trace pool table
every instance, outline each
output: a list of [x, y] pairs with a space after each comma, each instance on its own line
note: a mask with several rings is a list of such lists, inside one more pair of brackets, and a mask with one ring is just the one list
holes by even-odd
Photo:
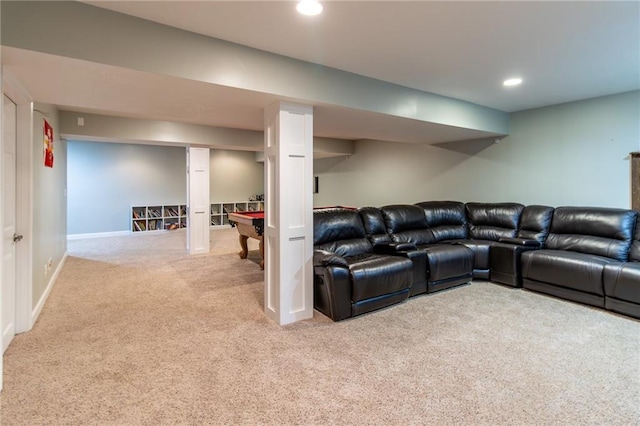
[[[248, 252], [247, 242], [248, 238], [253, 238], [259, 241], [259, 248], [261, 256], [260, 268], [264, 270], [264, 252], [263, 241], [264, 219], [264, 211], [245, 211], [241, 212], [228, 212], [228, 220], [232, 227], [237, 227], [239, 234], [239, 240], [241, 248], [239, 255], [241, 259], [247, 258]], [[329, 207], [316, 207], [313, 209], [334, 208], [344, 208], [353, 210], [357, 209], [353, 207], [335, 206]]]
[[261, 257], [260, 268], [264, 270], [264, 252], [263, 241], [264, 219], [264, 211], [247, 211], [245, 212], [232, 212], [228, 213], [228, 219], [230, 224], [238, 229], [239, 235], [239, 240], [241, 248], [239, 255], [241, 259], [247, 258], [248, 252], [247, 242], [248, 238], [253, 238], [259, 241], [259, 248]]

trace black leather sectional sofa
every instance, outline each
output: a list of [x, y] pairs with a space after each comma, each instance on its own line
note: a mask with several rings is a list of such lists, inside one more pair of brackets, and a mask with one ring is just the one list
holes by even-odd
[[476, 278], [547, 294], [640, 318], [640, 215], [637, 211], [613, 208], [528, 206], [516, 203], [464, 203], [452, 201], [431, 201], [408, 205], [394, 205], [356, 209], [336, 208], [314, 210], [314, 305], [317, 310], [337, 321], [401, 302], [412, 296], [434, 292], [467, 283]]

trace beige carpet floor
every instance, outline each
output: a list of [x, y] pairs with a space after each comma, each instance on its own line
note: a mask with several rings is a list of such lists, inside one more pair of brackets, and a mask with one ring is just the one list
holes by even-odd
[[312, 319], [281, 328], [263, 315], [263, 275], [258, 266], [257, 244], [252, 240], [250, 259], [239, 260], [236, 230], [212, 230], [212, 251], [209, 255], [186, 256], [184, 231], [69, 241], [69, 257], [37, 323], [31, 332], [18, 335], [4, 355], [5, 387], [0, 397], [1, 425], [424, 425], [428, 424], [505, 425], [640, 425], [640, 321], [522, 290], [517, 290], [481, 281], [433, 295], [415, 297], [403, 304], [335, 324], [317, 312]]

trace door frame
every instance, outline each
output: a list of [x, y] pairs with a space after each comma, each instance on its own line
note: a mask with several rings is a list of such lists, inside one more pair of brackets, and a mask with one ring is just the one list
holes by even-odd
[[[16, 316], [15, 321], [16, 333], [28, 331], [32, 328], [32, 278], [33, 212], [32, 208], [33, 202], [33, 104], [32, 98], [10, 71], [3, 65], [2, 70], [2, 92], [8, 96], [17, 105], [17, 124], [16, 129], [17, 137], [16, 184], [16, 232], [23, 234], [23, 239], [16, 247]], [[0, 212], [4, 212], [4, 206], [0, 206]]]

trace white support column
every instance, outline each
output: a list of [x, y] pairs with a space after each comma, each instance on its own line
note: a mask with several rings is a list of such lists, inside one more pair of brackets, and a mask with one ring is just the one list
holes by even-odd
[[210, 230], [209, 223], [210, 189], [210, 153], [208, 148], [199, 148], [189, 147], [187, 150], [187, 207], [188, 211], [187, 248], [189, 254], [199, 254], [208, 253], [210, 249]]
[[265, 266], [265, 312], [267, 316], [282, 325], [313, 317], [313, 198], [312, 191], [313, 169], [313, 107], [280, 102], [265, 108], [265, 226], [264, 230]]

